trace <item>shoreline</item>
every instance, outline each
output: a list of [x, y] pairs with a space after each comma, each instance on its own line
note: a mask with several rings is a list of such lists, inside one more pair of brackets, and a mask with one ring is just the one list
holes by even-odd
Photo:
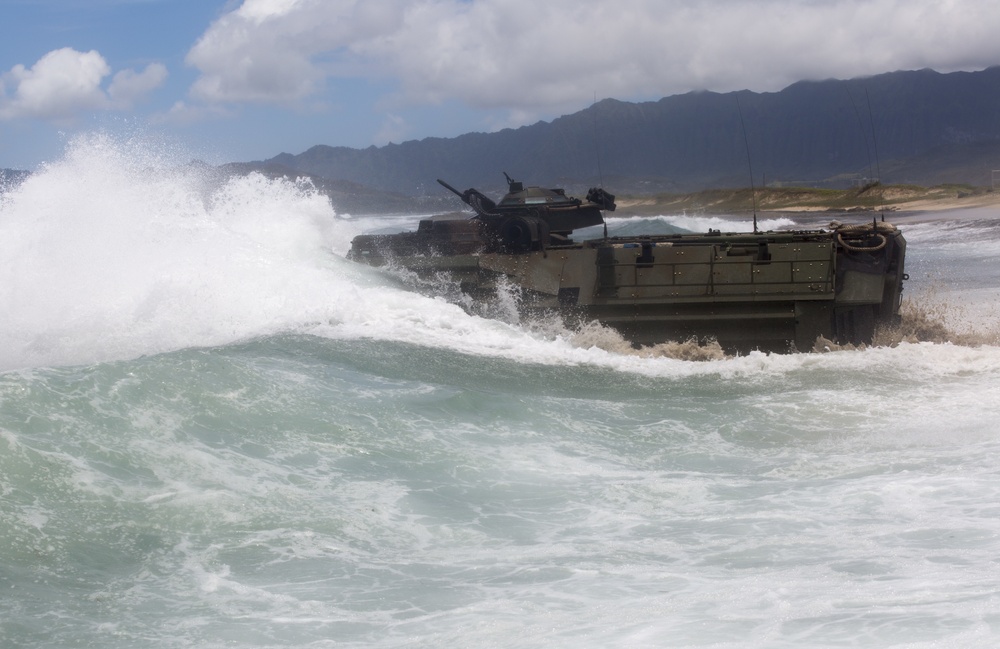
[[946, 186], [927, 188], [911, 186], [878, 186], [861, 190], [778, 189], [768, 188], [753, 191], [749, 189], [727, 190], [710, 190], [688, 194], [661, 194], [650, 196], [625, 196], [618, 199], [617, 216], [645, 216], [682, 213], [712, 215], [730, 215], [748, 213], [839, 215], [892, 213], [927, 214], [975, 209], [994, 208], [1000, 213], [1000, 191], [962, 186]]

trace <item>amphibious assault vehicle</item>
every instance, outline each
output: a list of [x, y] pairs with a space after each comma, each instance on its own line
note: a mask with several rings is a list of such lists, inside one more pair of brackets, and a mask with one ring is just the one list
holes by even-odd
[[[353, 240], [349, 259], [375, 266], [392, 266], [422, 277], [445, 275], [475, 302], [495, 300], [499, 291], [515, 287], [519, 311], [526, 317], [556, 313], [568, 321], [597, 321], [615, 329], [636, 346], [675, 341], [716, 339], [726, 351], [809, 351], [820, 336], [839, 344], [872, 344], [877, 327], [898, 323], [904, 270], [905, 240], [897, 228], [879, 219], [856, 225], [831, 224], [826, 230], [758, 231], [754, 218], [754, 232], [623, 236], [609, 236], [602, 212], [615, 210], [615, 196], [593, 187], [584, 200], [569, 197], [562, 189], [527, 187], [506, 175], [510, 191], [497, 203], [474, 188], [461, 192], [443, 181], [437, 182], [459, 196], [476, 213], [470, 217], [441, 216], [421, 220], [415, 233], [360, 235]], [[573, 231], [603, 225], [603, 236], [573, 241]]]

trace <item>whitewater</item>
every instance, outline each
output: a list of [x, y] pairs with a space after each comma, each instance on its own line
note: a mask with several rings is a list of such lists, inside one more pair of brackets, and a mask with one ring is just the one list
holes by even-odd
[[[1000, 213], [991, 209], [889, 216], [907, 237], [907, 309], [935, 323], [937, 335], [869, 349], [795, 354], [751, 354], [698, 361], [640, 354], [614, 344], [610, 332], [573, 332], [554, 324], [475, 316], [443, 296], [412, 289], [404, 278], [344, 259], [355, 234], [413, 228], [418, 217], [346, 215], [307, 182], [248, 176], [230, 178], [156, 146], [94, 134], [72, 140], [63, 156], [0, 192], [0, 647], [306, 647], [985, 647], [1000, 642], [1000, 319]], [[611, 235], [651, 227], [674, 231], [752, 228], [749, 217], [667, 216], [611, 220]], [[765, 222], [764, 227], [795, 227], [818, 217], [792, 215]]]

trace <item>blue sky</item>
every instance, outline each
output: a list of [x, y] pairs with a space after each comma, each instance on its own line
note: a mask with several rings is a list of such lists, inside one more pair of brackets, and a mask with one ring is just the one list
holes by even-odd
[[298, 153], [318, 143], [359, 147], [519, 126], [583, 109], [596, 98], [642, 101], [699, 89], [775, 91], [802, 79], [850, 78], [903, 69], [976, 70], [1000, 63], [1000, 13], [993, 0], [545, 0], [85, 0], [0, 0], [0, 167], [28, 169], [58, 157], [75, 133], [99, 130], [114, 134], [162, 137], [196, 157], [214, 163], [267, 159], [282, 152]]

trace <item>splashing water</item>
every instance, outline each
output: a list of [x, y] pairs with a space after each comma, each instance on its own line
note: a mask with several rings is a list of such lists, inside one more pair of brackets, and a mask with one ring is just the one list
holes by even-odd
[[[411, 228], [417, 218], [341, 216], [309, 184], [254, 175], [230, 178], [155, 147], [93, 135], [75, 141], [67, 154], [0, 198], [0, 436], [0, 646], [129, 648], [438, 646], [605, 647], [996, 646], [999, 444], [992, 411], [1000, 395], [1000, 347], [921, 342], [835, 353], [722, 357], [704, 341], [635, 351], [613, 331], [591, 323], [571, 331], [559, 322], [480, 318], [447, 301], [409, 290], [401, 278], [344, 260], [351, 237], [363, 231]], [[941, 287], [929, 319], [988, 332], [1000, 282], [989, 254], [1000, 238], [991, 220], [957, 216], [914, 226], [909, 248], [910, 302], [931, 309], [923, 294], [932, 281]]]
[[80, 363], [152, 353], [191, 346], [216, 345], [281, 330], [308, 317], [328, 317], [330, 304], [349, 299], [344, 285], [329, 281], [336, 260], [330, 255], [329, 242], [339, 224], [327, 199], [305, 184], [252, 175], [218, 179], [205, 167], [165, 165], [162, 159], [143, 150], [124, 148], [105, 136], [91, 136], [74, 142], [64, 160], [48, 165], [5, 196], [0, 210], [0, 308], [10, 318], [0, 334], [0, 368], [49, 363]]
[[[307, 182], [250, 175], [229, 177], [203, 165], [180, 164], [176, 153], [138, 141], [121, 142], [102, 134], [75, 139], [63, 160], [51, 164], [2, 196], [0, 203], [0, 306], [9, 316], [9, 325], [0, 332], [0, 369], [95, 362], [186, 348], [215, 346], [282, 332], [307, 332], [335, 338], [396, 340], [478, 354], [499, 354], [542, 362], [607, 363], [607, 352], [619, 357], [719, 360], [725, 356], [709, 341], [679, 341], [651, 348], [633, 349], [613, 331], [592, 323], [569, 329], [559, 323], [521, 322], [516, 313], [516, 296], [510, 291], [495, 311], [482, 312], [457, 293], [450, 299], [466, 309], [407, 290], [405, 282], [343, 260], [351, 238], [362, 231], [411, 228], [417, 217], [339, 217], [329, 201]], [[967, 317], [965, 329], [954, 326], [959, 306], [931, 306], [926, 298], [909, 302], [901, 329], [883, 334], [880, 344], [923, 341], [995, 345], [995, 317]], [[932, 250], [926, 272], [990, 292], [963, 273], [952, 272], [947, 259], [967, 247], [970, 228], [978, 233], [976, 251], [990, 245], [995, 222], [984, 218], [972, 223], [913, 226], [913, 241]], [[638, 227], [739, 229], [745, 223], [717, 217], [663, 216], [612, 220], [612, 233]], [[793, 227], [795, 222], [783, 217], [767, 227]], [[912, 276], [922, 274], [911, 247]]]

